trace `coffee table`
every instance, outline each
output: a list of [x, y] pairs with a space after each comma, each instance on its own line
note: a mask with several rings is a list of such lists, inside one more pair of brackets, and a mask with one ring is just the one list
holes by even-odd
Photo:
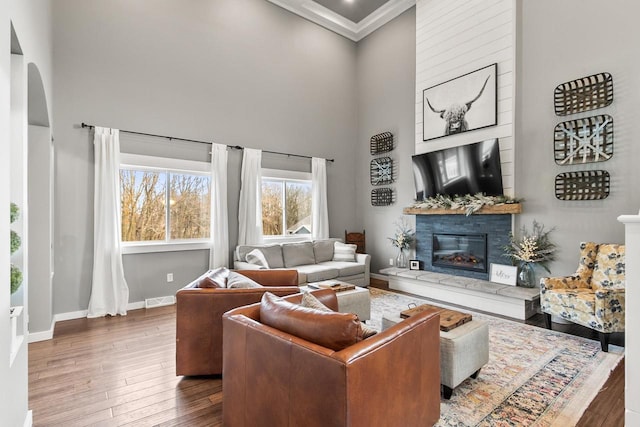
[[[475, 319], [447, 331], [440, 330], [440, 351], [441, 383], [443, 387], [443, 395], [444, 399], [450, 399], [454, 388], [461, 384], [464, 380], [470, 377], [476, 379], [481, 369], [489, 361], [489, 346], [488, 323]], [[400, 316], [384, 314], [382, 318], [382, 329], [384, 330], [404, 320]]]
[[[358, 315], [359, 320], [362, 321], [369, 320], [371, 316], [371, 310], [370, 293], [368, 289], [356, 286], [353, 290], [349, 290], [336, 292], [338, 303], [338, 311], [344, 313], [352, 313]], [[305, 290], [309, 291], [318, 290], [307, 286], [301, 286], [301, 291]], [[336, 281], [339, 283], [348, 284], [347, 282]]]

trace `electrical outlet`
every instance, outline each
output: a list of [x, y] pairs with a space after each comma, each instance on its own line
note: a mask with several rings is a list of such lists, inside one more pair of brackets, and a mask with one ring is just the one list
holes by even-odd
[[393, 258], [389, 258], [389, 265], [392, 266], [394, 265], [394, 261]]
[[167, 276], [167, 282], [173, 282], [174, 279], [173, 274], [174, 273], [168, 273]]

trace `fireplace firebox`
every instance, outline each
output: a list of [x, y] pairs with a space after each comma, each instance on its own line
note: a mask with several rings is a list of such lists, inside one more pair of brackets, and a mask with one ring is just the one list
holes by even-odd
[[469, 234], [433, 233], [433, 240], [432, 265], [450, 269], [469, 270], [479, 272], [487, 272], [487, 234]]

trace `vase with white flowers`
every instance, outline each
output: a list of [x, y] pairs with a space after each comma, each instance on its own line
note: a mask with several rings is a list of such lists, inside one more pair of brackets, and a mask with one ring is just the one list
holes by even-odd
[[395, 262], [395, 266], [398, 268], [408, 268], [408, 263], [405, 251], [411, 247], [415, 241], [415, 232], [404, 218], [401, 218], [400, 220], [394, 223], [396, 226], [396, 231], [394, 237], [387, 238], [391, 241], [392, 245], [399, 249]]
[[533, 287], [536, 285], [535, 278], [535, 266], [538, 265], [542, 267], [550, 273], [547, 264], [555, 259], [556, 245], [550, 239], [549, 235], [555, 229], [545, 230], [545, 226], [533, 220], [532, 232], [528, 231], [524, 225], [521, 229], [521, 236], [517, 239], [512, 233], [510, 236], [510, 243], [504, 247], [505, 255], [510, 258], [513, 264], [519, 266], [518, 281], [519, 285], [525, 287]]

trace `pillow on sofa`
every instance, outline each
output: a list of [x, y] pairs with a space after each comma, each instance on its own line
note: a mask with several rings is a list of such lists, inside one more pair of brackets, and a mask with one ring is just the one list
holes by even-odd
[[337, 239], [321, 239], [319, 240], [313, 240], [313, 246], [315, 259], [315, 263], [319, 263], [328, 261], [332, 261], [334, 252], [334, 243]]
[[341, 350], [363, 339], [361, 326], [356, 315], [343, 313], [327, 312], [301, 306], [285, 300], [269, 292], [265, 292], [262, 298], [260, 306], [260, 321], [264, 324], [324, 347], [337, 351]]
[[261, 250], [257, 248], [247, 253], [246, 257], [246, 261], [251, 264], [257, 265], [262, 268], [269, 269], [269, 265], [264, 255]]
[[305, 265], [316, 264], [313, 248], [313, 244], [310, 242], [302, 242], [300, 243], [287, 243], [282, 245], [282, 250], [285, 267], [288, 268], [295, 267], [301, 265]]
[[220, 267], [209, 271], [203, 275], [196, 285], [196, 287], [201, 288], [226, 288], [226, 281], [231, 271], [224, 267]]
[[234, 272], [230, 272], [226, 283], [226, 287], [230, 289], [249, 288], [262, 288], [263, 286], [251, 279], [241, 274]]
[[355, 252], [356, 254], [357, 245], [353, 244], [345, 244], [341, 242], [336, 241], [334, 244], [334, 250], [333, 261], [350, 262], [356, 262], [356, 257]]
[[[300, 306], [311, 308], [318, 310], [328, 312], [332, 312], [334, 311], [327, 307], [312, 294], [307, 291], [304, 291], [302, 297]], [[377, 330], [374, 329], [368, 326], [364, 323], [360, 322], [363, 333], [363, 340], [377, 334]]]

